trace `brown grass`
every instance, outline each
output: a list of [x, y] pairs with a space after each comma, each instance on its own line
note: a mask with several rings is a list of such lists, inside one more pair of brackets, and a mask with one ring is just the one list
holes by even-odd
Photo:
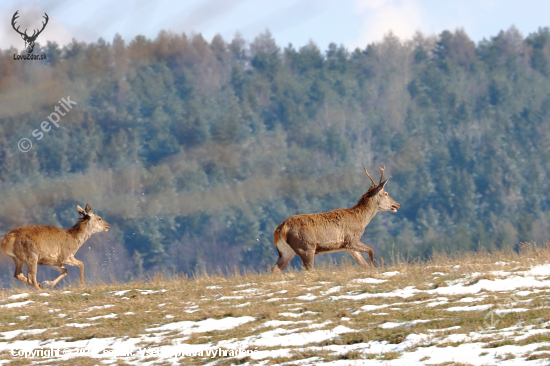
[[[139, 346], [152, 347], [180, 342], [200, 344], [252, 336], [274, 328], [262, 326], [268, 320], [284, 320], [293, 322], [283, 326], [286, 330], [311, 331], [322, 329], [331, 329], [340, 324], [358, 331], [342, 334], [335, 338], [320, 342], [319, 346], [350, 345], [372, 341], [386, 341], [391, 344], [399, 344], [411, 333], [428, 334], [430, 329], [443, 329], [459, 325], [460, 329], [441, 331], [437, 336], [478, 331], [483, 325], [485, 312], [447, 312], [442, 310], [465, 296], [448, 296], [448, 305], [425, 307], [426, 302], [435, 301], [436, 296], [420, 292], [409, 299], [378, 297], [357, 300], [331, 298], [344, 294], [385, 293], [411, 286], [418, 289], [444, 286], [454, 280], [470, 286], [482, 279], [494, 280], [491, 271], [527, 269], [534, 265], [546, 263], [550, 258], [550, 249], [533, 246], [524, 246], [520, 254], [510, 251], [492, 253], [469, 253], [458, 256], [438, 255], [426, 262], [407, 263], [397, 259], [393, 265], [366, 269], [353, 265], [320, 267], [309, 273], [291, 270], [280, 276], [265, 274], [236, 274], [232, 275], [206, 274], [192, 279], [176, 276], [169, 279], [158, 277], [153, 279], [121, 284], [101, 284], [82, 288], [68, 287], [45, 292], [47, 297], [26, 287], [0, 290], [0, 305], [29, 300], [34, 302], [23, 307], [9, 308], [0, 307], [0, 333], [20, 329], [47, 329], [44, 333], [19, 335], [8, 341], [31, 339], [44, 341], [64, 339], [70, 342], [95, 338], [142, 338]], [[191, 338], [183, 335], [178, 331], [167, 332], [160, 343], [145, 335], [154, 335], [146, 329], [169, 323], [241, 316], [253, 316], [256, 320], [228, 330], [194, 334]], [[529, 312], [505, 314], [498, 318], [497, 329], [509, 327], [521, 321], [537, 324], [550, 320], [550, 309], [545, 308], [546, 300], [538, 298], [529, 303], [523, 303], [517, 306], [532, 308]], [[328, 352], [304, 353], [272, 360], [283, 362], [314, 357], [320, 357], [327, 360], [369, 358], [369, 354], [352, 351], [340, 356]], [[503, 304], [510, 297], [509, 293], [490, 292], [482, 301], [460, 305]], [[416, 320], [434, 320], [390, 329], [383, 329], [378, 326], [386, 322], [409, 322]], [[517, 343], [517, 345], [550, 341], [550, 334], [535, 335]], [[485, 342], [488, 349], [510, 344], [510, 340], [489, 338]], [[388, 280], [376, 285], [352, 282], [352, 280], [367, 277]], [[361, 306], [394, 304], [375, 311], [363, 311]], [[390, 352], [376, 357], [385, 361], [399, 357], [400, 353]], [[82, 357], [77, 364], [97, 364], [97, 360]], [[8, 297], [27, 292], [29, 297], [12, 300]], [[28, 364], [26, 360], [12, 358], [12, 364]], [[92, 325], [81, 328], [67, 325], [74, 323]], [[112, 292], [130, 290], [121, 296], [114, 296]], [[384, 276], [384, 272], [401, 272], [394, 276]], [[311, 299], [299, 299], [305, 295], [318, 297]], [[117, 317], [89, 318], [113, 314]], [[307, 329], [306, 326], [325, 324], [320, 327]], [[202, 362], [197, 358], [188, 364], [198, 364]], [[459, 343], [438, 344], [439, 346], [458, 345]], [[520, 299], [526, 300], [536, 295], [532, 294]], [[293, 317], [281, 313], [301, 314]], [[473, 272], [482, 274], [472, 279]], [[496, 266], [497, 262], [507, 262]]]

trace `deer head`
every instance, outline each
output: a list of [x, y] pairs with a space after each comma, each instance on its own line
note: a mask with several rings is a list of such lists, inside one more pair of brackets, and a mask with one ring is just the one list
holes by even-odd
[[77, 206], [77, 210], [84, 220], [88, 220], [88, 225], [91, 229], [91, 234], [103, 231], [107, 232], [111, 226], [107, 222], [103, 221], [99, 215], [94, 214], [92, 209], [89, 203], [87, 203], [86, 208], [82, 209], [78, 204]]
[[382, 181], [383, 179], [385, 168], [378, 168], [382, 171], [378, 186], [374, 181], [365, 168], [365, 172], [370, 179], [372, 184], [367, 193], [367, 197], [372, 197], [377, 205], [379, 211], [390, 211], [395, 213], [400, 206], [401, 205], [389, 196], [389, 194], [383, 189], [389, 180], [389, 177], [386, 181]]
[[19, 33], [25, 42], [25, 46], [28, 54], [33, 52], [34, 46], [36, 40], [38, 36], [44, 29], [48, 22], [49, 18], [45, 12], [45, 22], [42, 22], [43, 26], [41, 30], [34, 30], [31, 36], [27, 35], [27, 30], [23, 33], [19, 31], [19, 25], [16, 29], [16, 20], [19, 16], [18, 15], [18, 11], [12, 16], [12, 26], [17, 33]]

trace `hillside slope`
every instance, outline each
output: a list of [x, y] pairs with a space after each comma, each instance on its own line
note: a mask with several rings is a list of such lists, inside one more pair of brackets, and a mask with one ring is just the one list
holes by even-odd
[[[366, 229], [363, 241], [374, 248], [377, 258], [399, 252], [426, 259], [435, 251], [451, 252], [510, 247], [519, 242], [550, 239], [550, 31], [544, 27], [526, 36], [511, 28], [476, 44], [461, 30], [401, 40], [390, 34], [381, 41], [351, 51], [332, 43], [328, 48], [279, 46], [267, 31], [249, 43], [238, 37], [232, 40], [163, 32], [154, 40], [139, 36], [129, 41], [117, 36], [111, 41], [74, 42], [62, 48], [52, 42], [34, 51], [47, 54], [48, 61], [14, 62], [12, 50], [0, 51], [0, 234], [22, 225], [43, 224], [70, 228], [78, 217], [74, 207], [88, 203], [113, 226], [109, 234], [93, 239], [78, 254], [99, 280], [129, 281], [154, 272], [190, 274], [197, 269], [238, 268], [257, 270], [272, 266], [277, 254], [271, 240], [275, 227], [289, 216], [350, 207], [370, 187], [363, 166], [377, 176], [377, 166], [386, 166], [386, 176], [392, 178], [386, 190], [402, 205], [398, 215], [378, 214]], [[60, 98], [78, 103], [47, 133], [39, 125], [59, 106]], [[32, 149], [24, 154], [17, 146], [23, 138], [33, 142]], [[0, 272], [0, 283], [11, 283], [11, 272]], [[338, 255], [328, 254], [319, 260], [339, 259]], [[35, 130], [44, 136], [40, 140], [32, 134]]]
[[399, 264], [366, 270], [352, 265], [336, 268], [318, 268], [313, 273], [292, 272], [279, 276], [263, 275], [205, 276], [191, 280], [183, 278], [167, 280], [159, 278], [150, 281], [82, 288], [63, 288], [56, 291], [30, 292], [28, 288], [3, 291], [0, 295], [1, 364], [24, 364], [31, 361], [60, 365], [94, 365], [98, 363], [124, 365], [172, 364], [199, 365], [259, 364], [314, 365], [320, 364], [343, 365], [364, 364], [366, 358], [373, 365], [431, 365], [446, 364], [485, 365], [540, 364], [550, 356], [550, 311], [547, 305], [550, 294], [550, 250], [530, 247], [519, 255], [509, 252], [452, 258], [439, 257], [427, 263]]

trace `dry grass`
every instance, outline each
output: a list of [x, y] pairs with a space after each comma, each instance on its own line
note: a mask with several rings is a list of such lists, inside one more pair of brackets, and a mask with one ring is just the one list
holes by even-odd
[[[24, 287], [0, 291], [0, 305], [31, 300], [29, 305], [11, 308], [0, 307], [0, 333], [23, 329], [47, 329], [37, 334], [22, 333], [8, 340], [65, 340], [69, 342], [99, 338], [141, 338], [138, 347], [151, 347], [181, 343], [192, 344], [213, 343], [255, 336], [273, 328], [262, 326], [267, 320], [292, 321], [284, 326], [286, 331], [304, 331], [309, 324], [319, 327], [306, 330], [331, 329], [340, 324], [355, 330], [321, 342], [317, 346], [350, 345], [372, 341], [386, 341], [390, 344], [401, 344], [409, 334], [428, 334], [432, 329], [461, 328], [444, 330], [437, 336], [474, 332], [484, 325], [483, 313], [473, 311], [457, 313], [441, 311], [465, 297], [458, 295], [446, 296], [449, 302], [429, 307], [425, 304], [437, 301], [437, 295], [421, 292], [409, 298], [375, 297], [362, 299], [336, 298], [341, 295], [351, 296], [369, 293], [386, 293], [412, 286], [421, 291], [461, 283], [471, 286], [483, 279], [495, 280], [494, 271], [515, 271], [546, 263], [550, 258], [550, 249], [524, 245], [521, 252], [471, 253], [458, 256], [438, 255], [428, 262], [407, 263], [397, 259], [393, 265], [366, 269], [353, 265], [339, 267], [327, 266], [309, 272], [289, 271], [280, 276], [265, 274], [204, 275], [193, 279], [178, 277], [167, 279], [160, 277], [144, 281], [120, 284], [101, 284], [83, 288], [69, 287], [41, 293]], [[200, 333], [187, 336], [178, 331], [165, 332], [161, 341], [148, 328], [159, 327], [167, 323], [250, 316], [257, 320], [226, 330]], [[530, 308], [528, 312], [503, 314], [495, 329], [509, 328], [521, 321], [532, 324], [550, 320], [550, 311], [545, 305], [550, 294], [545, 298], [526, 296], [521, 300], [533, 300], [520, 306]], [[373, 356], [367, 353], [351, 350], [343, 354], [335, 354], [330, 351], [309, 352], [297, 350], [286, 357], [272, 358], [272, 362], [285, 362], [316, 357], [325, 360], [349, 359], [356, 360], [375, 357], [381, 360], [390, 360], [400, 357], [401, 353], [391, 352]], [[491, 292], [477, 294], [478, 300], [473, 305], [498, 305], [509, 299], [510, 293]], [[542, 333], [525, 339], [517, 344], [550, 342], [550, 334]], [[497, 348], [511, 343], [506, 339], [488, 338], [486, 348]], [[375, 284], [353, 282], [366, 277], [388, 281]], [[401, 322], [404, 326], [388, 329], [378, 327], [387, 322]], [[96, 359], [82, 357], [77, 364], [98, 364]], [[365, 311], [360, 308], [366, 305], [384, 306], [375, 311]], [[27, 364], [25, 359], [9, 357], [11, 364]], [[462, 342], [435, 343], [439, 346], [456, 346]], [[10, 300], [10, 296], [27, 293], [28, 297]], [[201, 364], [205, 360], [198, 358], [188, 364]], [[277, 349], [279, 347], [259, 347], [259, 350]], [[386, 276], [384, 272], [400, 272], [396, 275]], [[73, 324], [91, 324], [80, 328]], [[419, 320], [431, 320], [426, 322], [410, 323]], [[128, 291], [123, 294], [114, 294], [121, 291]]]

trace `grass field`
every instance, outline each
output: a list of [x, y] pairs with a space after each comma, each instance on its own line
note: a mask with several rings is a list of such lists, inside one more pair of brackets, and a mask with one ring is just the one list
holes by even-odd
[[550, 364], [550, 249], [525, 244], [520, 252], [474, 253], [455, 257], [440, 256], [423, 263], [395, 263], [367, 269], [352, 265], [318, 268], [313, 272], [290, 271], [278, 276], [263, 274], [205, 275], [195, 278], [159, 278], [131, 283], [60, 288], [54, 291], [36, 292], [27, 287], [1, 290], [0, 295], [0, 363], [14, 365], [36, 364], [67, 365], [126, 364], [241, 365], [258, 364], [315, 365], [319, 364], [342, 365], [475, 365]]

